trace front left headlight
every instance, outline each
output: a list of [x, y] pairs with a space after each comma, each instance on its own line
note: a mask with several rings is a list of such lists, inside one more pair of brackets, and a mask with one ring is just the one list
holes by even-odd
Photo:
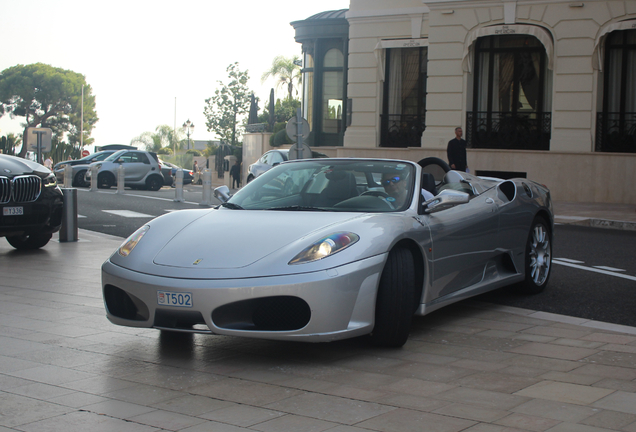
[[54, 173], [52, 173], [47, 176], [47, 177], [43, 179], [43, 183], [44, 187], [55, 187], [57, 184], [57, 179]]
[[119, 247], [118, 252], [122, 257], [127, 257], [132, 251], [149, 229], [150, 227], [149, 225], [145, 225], [136, 231]]
[[313, 262], [325, 258], [343, 250], [359, 241], [359, 237], [357, 234], [349, 232], [340, 232], [323, 238], [305, 249], [293, 258], [288, 264], [292, 265], [297, 264]]

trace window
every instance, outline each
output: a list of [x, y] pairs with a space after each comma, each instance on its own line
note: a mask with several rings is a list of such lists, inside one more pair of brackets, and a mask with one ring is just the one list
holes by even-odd
[[605, 51], [603, 109], [597, 118], [597, 127], [596, 150], [601, 151], [636, 153], [636, 30], [613, 31], [608, 35], [605, 46]]
[[470, 147], [477, 148], [524, 149], [549, 150], [551, 122], [551, 75], [547, 69], [545, 48], [536, 37], [528, 35], [514, 36], [490, 36], [479, 38], [476, 43], [473, 89], [473, 103], [472, 112], [467, 112], [467, 140]]
[[383, 106], [381, 120], [381, 147], [421, 147], [421, 135], [425, 128], [427, 65], [427, 48], [419, 47], [417, 48], [394, 48], [386, 50], [386, 75], [384, 85]]
[[313, 130], [313, 110], [314, 100], [313, 96], [314, 92], [314, 65], [313, 54], [306, 52], [304, 55], [304, 65], [302, 81], [303, 79], [303, 113], [304, 117], [308, 122], [311, 130]]
[[322, 108], [323, 116], [322, 127], [322, 131], [326, 133], [340, 133], [342, 125], [344, 74], [343, 70], [344, 64], [344, 58], [342, 52], [336, 48], [332, 48], [327, 51], [324, 57], [323, 68], [324, 72], [323, 77]]

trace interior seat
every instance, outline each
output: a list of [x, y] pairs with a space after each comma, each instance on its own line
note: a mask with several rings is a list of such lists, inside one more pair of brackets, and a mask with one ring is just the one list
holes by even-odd
[[327, 185], [319, 195], [316, 204], [318, 206], [331, 207], [338, 203], [350, 198], [355, 197], [359, 195], [357, 188], [356, 179], [352, 172], [344, 171], [333, 171], [326, 176], [329, 181]]

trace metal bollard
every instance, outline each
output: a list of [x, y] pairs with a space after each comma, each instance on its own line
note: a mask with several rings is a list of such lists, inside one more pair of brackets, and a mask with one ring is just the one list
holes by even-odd
[[59, 242], [70, 242], [78, 240], [78, 223], [77, 188], [62, 188], [63, 196], [63, 212], [62, 225], [59, 232]]
[[72, 166], [68, 163], [64, 165], [64, 188], [70, 188], [72, 187], [73, 173]]
[[125, 169], [123, 165], [123, 164], [118, 167], [117, 172], [117, 194], [123, 194], [124, 192], [125, 180]]
[[202, 202], [198, 204], [201, 206], [208, 206], [208, 207], [212, 206], [212, 195], [211, 182], [212, 174], [209, 169], [204, 169], [202, 177], [203, 179], [202, 182], [203, 185]]
[[91, 170], [91, 182], [90, 191], [97, 191], [98, 189], [98, 170], [97, 166], [93, 166], [89, 169]]
[[175, 197], [174, 202], [185, 202], [183, 195], [183, 176], [184, 178], [183, 170], [184, 169], [180, 168], [176, 171], [175, 180]]

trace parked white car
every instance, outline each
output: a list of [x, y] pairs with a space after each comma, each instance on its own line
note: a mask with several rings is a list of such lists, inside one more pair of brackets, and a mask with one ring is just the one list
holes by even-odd
[[160, 189], [164, 184], [164, 177], [161, 171], [161, 167], [156, 153], [138, 150], [120, 150], [107, 158], [103, 161], [90, 164], [86, 173], [85, 179], [90, 184], [92, 177], [92, 167], [98, 167], [97, 175], [98, 187], [103, 188], [108, 188], [117, 185], [118, 171], [119, 167], [123, 166], [125, 170], [125, 186], [133, 188], [143, 188], [155, 191]]

